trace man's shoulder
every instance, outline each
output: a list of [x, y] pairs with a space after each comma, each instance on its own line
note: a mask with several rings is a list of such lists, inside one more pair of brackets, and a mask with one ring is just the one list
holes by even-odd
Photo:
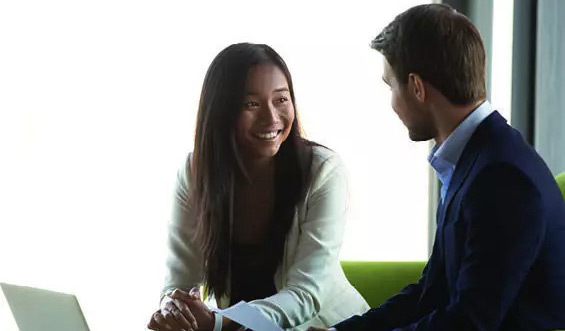
[[506, 124], [491, 127], [481, 133], [477, 139], [481, 140], [476, 146], [477, 157], [473, 160], [473, 164], [466, 179], [467, 187], [476, 182], [475, 188], [479, 186], [484, 190], [488, 190], [502, 182], [518, 184], [520, 183], [541, 194], [542, 199], [552, 199], [557, 191], [555, 181], [549, 168], [542, 158], [517, 130]]
[[476, 135], [472, 138], [474, 146], [469, 152], [478, 154], [474, 163], [475, 173], [485, 168], [494, 169], [498, 167], [503, 168], [511, 167], [516, 169], [528, 177], [546, 176], [550, 175], [549, 169], [541, 157], [529, 143], [524, 138], [520, 132], [509, 125], [506, 122], [499, 119], [494, 121], [487, 122], [485, 126], [477, 130]]

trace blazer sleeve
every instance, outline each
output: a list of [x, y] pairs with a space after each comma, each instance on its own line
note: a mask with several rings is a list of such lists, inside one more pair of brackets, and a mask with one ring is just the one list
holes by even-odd
[[190, 169], [190, 154], [182, 168], [178, 171], [177, 176], [174, 193], [172, 211], [168, 231], [166, 265], [166, 270], [165, 285], [162, 290], [161, 299], [167, 291], [176, 288], [190, 289], [195, 286], [201, 285], [203, 281], [202, 256], [194, 241], [193, 234], [196, 228], [196, 221], [195, 216], [189, 205]]
[[429, 263], [427, 264], [418, 283], [409, 285], [402, 289], [400, 293], [390, 298], [379, 307], [371, 309], [361, 316], [356, 315], [335, 325], [336, 330], [349, 330], [353, 331], [360, 330], [390, 330], [396, 327], [408, 324], [416, 319], [420, 316], [418, 305], [422, 292], [426, 277]]
[[330, 275], [334, 272], [342, 242], [346, 215], [348, 191], [346, 181], [345, 171], [338, 156], [334, 154], [325, 159], [313, 176], [305, 207], [305, 218], [299, 220], [299, 237], [293, 261], [286, 271], [285, 277], [286, 281], [281, 289], [274, 295], [264, 299], [251, 301], [251, 304], [256, 307], [265, 315], [283, 328], [293, 327], [302, 324], [316, 316], [331, 284], [328, 284]]
[[542, 245], [546, 226], [541, 196], [534, 183], [517, 168], [508, 164], [499, 164], [489, 166], [481, 171], [475, 178], [462, 202], [459, 221], [465, 228], [464, 252], [455, 287], [455, 300], [445, 308], [435, 310], [415, 323], [394, 330], [479, 330], [484, 331], [499, 330], [506, 313], [517, 295]]

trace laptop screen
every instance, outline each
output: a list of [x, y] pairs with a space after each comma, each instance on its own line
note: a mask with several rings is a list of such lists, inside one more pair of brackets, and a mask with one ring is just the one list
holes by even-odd
[[2, 291], [10, 309], [13, 317], [20, 331], [89, 331], [86, 321], [83, 315], [78, 301], [74, 295], [55, 292], [46, 290], [0, 283]]

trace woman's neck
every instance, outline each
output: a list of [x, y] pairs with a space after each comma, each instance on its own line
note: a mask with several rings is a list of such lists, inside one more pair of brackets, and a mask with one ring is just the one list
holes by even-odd
[[274, 179], [275, 163], [274, 157], [265, 157], [267, 158], [262, 158], [244, 159], [243, 161], [248, 178], [243, 180], [251, 185], [258, 185], [272, 183]]

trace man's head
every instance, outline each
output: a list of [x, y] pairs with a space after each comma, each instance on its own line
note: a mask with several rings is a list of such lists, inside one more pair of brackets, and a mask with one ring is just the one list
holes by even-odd
[[486, 98], [486, 83], [485, 50], [478, 30], [466, 17], [447, 5], [439, 4], [429, 4], [413, 7], [399, 15], [372, 41], [371, 46], [385, 56], [385, 70], [383, 78], [393, 91], [392, 106], [409, 130], [411, 140], [428, 140], [437, 136], [437, 126], [434, 122], [434, 116], [429, 106], [429, 99], [433, 91], [455, 107], [472, 105]]

